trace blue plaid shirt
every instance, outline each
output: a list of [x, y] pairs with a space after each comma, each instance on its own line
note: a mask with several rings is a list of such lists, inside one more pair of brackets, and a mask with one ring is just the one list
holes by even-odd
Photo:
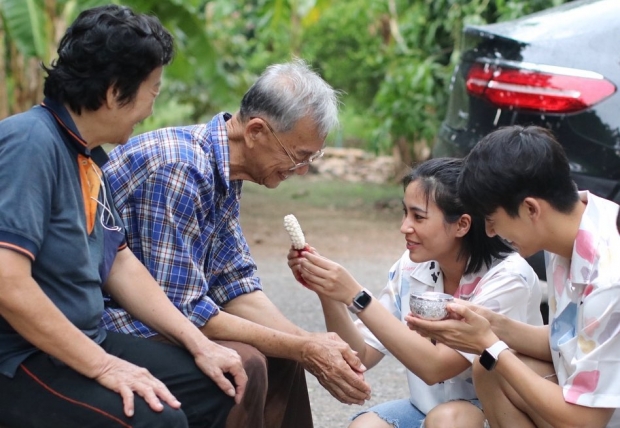
[[[239, 223], [239, 204], [242, 180], [229, 181], [230, 165], [225, 121], [231, 116], [227, 113], [219, 113], [208, 124], [161, 129], [134, 137], [125, 145], [114, 148], [104, 169], [109, 181], [117, 209], [126, 226], [129, 247], [149, 270], [174, 304], [196, 325], [200, 327], [219, 311], [219, 307], [238, 296], [262, 288], [259, 278], [255, 276], [256, 268]], [[102, 321], [106, 329], [147, 337], [157, 333], [131, 316], [111, 300], [106, 308]]]

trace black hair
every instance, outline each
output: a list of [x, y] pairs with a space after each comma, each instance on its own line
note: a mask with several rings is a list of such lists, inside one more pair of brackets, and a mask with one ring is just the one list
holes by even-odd
[[44, 94], [60, 102], [68, 104], [71, 110], [79, 114], [84, 109], [93, 111], [98, 109], [105, 100], [107, 91], [112, 86], [117, 92], [117, 100], [122, 106], [133, 101], [142, 82], [158, 67], [166, 65], [171, 62], [174, 52], [172, 36], [155, 17], [136, 13], [127, 7], [114, 5], [108, 5], [83, 11], [68, 29], [61, 40], [57, 52], [59, 57], [51, 63], [50, 68], [42, 66], [47, 73], [44, 86]]
[[467, 211], [457, 192], [457, 182], [464, 160], [456, 158], [436, 158], [424, 162], [413, 168], [411, 172], [403, 178], [402, 182], [405, 189], [413, 182], [418, 182], [428, 202], [432, 200], [442, 212], [445, 224], [453, 224], [458, 221], [463, 214], [470, 214], [472, 220], [469, 231], [462, 239], [461, 249], [458, 255], [459, 259], [466, 257], [469, 258], [464, 274], [468, 274], [478, 272], [483, 266], [490, 267], [494, 259], [503, 259], [514, 250], [507, 245], [497, 236], [491, 238], [486, 234], [484, 218], [477, 215], [473, 215]]
[[465, 160], [462, 172], [458, 182], [459, 193], [465, 204], [481, 216], [489, 216], [499, 208], [503, 208], [510, 217], [517, 217], [520, 205], [527, 196], [543, 199], [559, 212], [570, 213], [579, 199], [576, 187], [570, 175], [569, 163], [564, 150], [549, 130], [536, 126], [524, 127], [515, 125], [498, 129], [484, 137], [472, 150]]

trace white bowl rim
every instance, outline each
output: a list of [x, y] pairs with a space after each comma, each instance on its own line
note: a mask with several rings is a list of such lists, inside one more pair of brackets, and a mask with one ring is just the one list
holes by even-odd
[[454, 296], [446, 293], [429, 291], [425, 292], [411, 292], [410, 299], [416, 300], [433, 301], [442, 302], [446, 302], [454, 300]]

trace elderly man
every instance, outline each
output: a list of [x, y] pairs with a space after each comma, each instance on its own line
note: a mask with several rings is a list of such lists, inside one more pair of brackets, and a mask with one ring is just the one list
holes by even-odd
[[[103, 175], [92, 159], [104, 143], [123, 144], [137, 123], [150, 115], [160, 86], [162, 70], [173, 54], [171, 36], [154, 17], [134, 14], [129, 8], [111, 5], [82, 12], [61, 40], [56, 61], [47, 69], [44, 104], [0, 121], [0, 253], [0, 422], [3, 426], [49, 428], [130, 426], [151, 428], [224, 426], [235, 395], [240, 400], [246, 380], [238, 354], [209, 340], [173, 306], [146, 269], [127, 248], [120, 219], [110, 202], [112, 198]], [[99, 325], [104, 307], [102, 288], [127, 310], [180, 347], [106, 331]], [[237, 391], [224, 375], [227, 371], [235, 377]]]
[[[135, 137], [126, 145], [112, 151], [105, 170], [110, 180], [115, 204], [127, 228], [130, 248], [157, 279], [175, 305], [211, 339], [224, 340], [241, 355], [248, 375], [247, 400], [234, 408], [229, 419], [229, 426], [274, 427], [312, 427], [312, 419], [303, 367], [312, 373], [330, 393], [342, 402], [362, 404], [369, 397], [370, 389], [361, 375], [365, 368], [346, 344], [334, 335], [308, 333], [287, 320], [264, 293], [239, 222], [239, 203], [243, 179], [273, 188], [293, 174], [305, 175], [310, 163], [321, 155], [326, 135], [337, 123], [338, 106], [337, 93], [300, 59], [289, 63], [270, 66], [247, 92], [237, 114], [219, 113], [208, 124], [162, 129]], [[107, 328], [144, 337], [156, 336], [156, 332], [120, 308], [110, 305], [106, 310], [104, 321]]]

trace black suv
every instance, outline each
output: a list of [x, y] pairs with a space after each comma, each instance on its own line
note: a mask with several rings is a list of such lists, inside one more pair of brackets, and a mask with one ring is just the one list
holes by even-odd
[[[469, 26], [464, 29], [461, 61], [452, 77], [448, 110], [432, 151], [432, 156], [465, 156], [482, 137], [496, 128], [515, 124], [544, 126], [553, 131], [568, 155], [574, 179], [580, 189], [587, 189], [596, 194], [620, 203], [620, 95], [617, 90], [620, 83], [620, 0], [578, 0], [512, 21], [482, 26]], [[530, 258], [530, 262], [541, 278], [545, 279], [543, 256], [539, 254]]]

